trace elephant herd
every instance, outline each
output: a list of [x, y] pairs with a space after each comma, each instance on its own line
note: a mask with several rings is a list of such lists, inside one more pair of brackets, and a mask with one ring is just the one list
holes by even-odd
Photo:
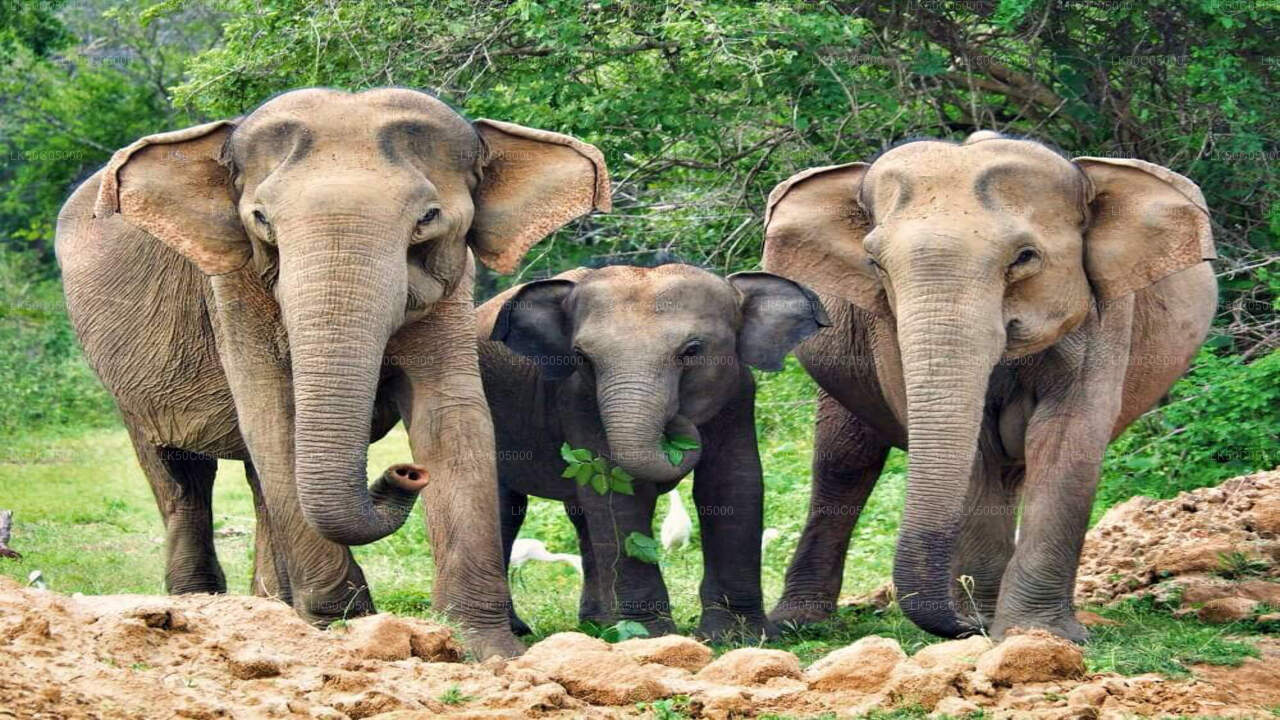
[[[1070, 598], [1104, 449], [1184, 372], [1206, 334], [1216, 306], [1208, 209], [1195, 183], [1141, 159], [1065, 158], [1036, 141], [978, 131], [961, 143], [927, 140], [897, 145], [870, 162], [807, 169], [776, 186], [764, 208], [764, 269], [723, 277], [688, 265], [578, 269], [511, 289], [475, 308], [474, 261], [509, 273], [532, 245], [573, 218], [610, 207], [609, 174], [598, 148], [562, 134], [491, 120], [468, 121], [428, 93], [389, 88], [354, 93], [312, 88], [278, 95], [245, 116], [143, 138], [123, 149], [69, 197], [57, 221], [57, 248], [71, 318], [91, 365], [115, 399], [164, 520], [168, 592], [226, 592], [213, 542], [211, 500], [217, 458], [243, 461], [256, 508], [253, 592], [280, 598], [314, 624], [375, 611], [364, 576], [348, 549], [394, 533], [422, 498], [435, 564], [433, 604], [460, 622], [477, 657], [522, 652], [504, 566], [530, 494], [561, 500], [578, 534], [585, 573], [580, 615], [601, 623], [636, 619], [657, 634], [674, 630], [659, 568], [623, 552], [624, 537], [651, 534], [655, 500], [690, 473], [702, 537], [701, 636], [772, 635], [781, 627], [824, 619], [834, 611], [853, 527], [892, 446], [909, 450], [907, 493], [893, 573], [900, 608], [920, 627], [946, 637], [1034, 626], [1083, 641]], [[792, 349], [819, 387], [809, 514], [778, 604], [766, 615], [759, 578], [764, 487], [755, 431], [752, 367], [775, 371]], [[414, 460], [366, 481], [367, 447], [402, 421]]]

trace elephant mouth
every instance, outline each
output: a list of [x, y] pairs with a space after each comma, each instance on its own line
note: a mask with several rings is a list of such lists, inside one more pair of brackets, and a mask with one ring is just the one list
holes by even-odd
[[[611, 449], [610, 460], [640, 480], [667, 481], [682, 477], [694, 468], [701, 456], [701, 437], [696, 425], [684, 415], [676, 415], [664, 425], [662, 441], [641, 447], [628, 447]], [[680, 444], [686, 447], [675, 447], [673, 443]], [[696, 445], [692, 448], [687, 449], [687, 445]], [[682, 440], [692, 442], [678, 443]]]

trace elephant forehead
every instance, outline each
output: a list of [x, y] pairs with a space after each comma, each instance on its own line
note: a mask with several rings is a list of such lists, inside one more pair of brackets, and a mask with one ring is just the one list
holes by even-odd
[[648, 316], [699, 316], [707, 314], [723, 314], [735, 306], [733, 290], [724, 280], [713, 274], [692, 266], [672, 264], [649, 268], [614, 266], [600, 269], [579, 284], [578, 293], [582, 308], [603, 314], [615, 313]]
[[250, 150], [268, 152], [273, 148], [285, 153], [291, 162], [317, 155], [338, 157], [355, 154], [392, 162], [402, 162], [407, 156], [438, 155], [440, 159], [466, 167], [474, 166], [481, 155], [478, 135], [468, 122], [442, 102], [428, 95], [406, 90], [375, 90], [356, 94], [324, 89], [307, 89], [283, 94], [260, 107], [242, 122], [232, 137], [232, 151], [238, 156]]
[[1024, 212], [1037, 206], [1070, 204], [1078, 200], [1082, 177], [1072, 163], [1037, 143], [1019, 140], [993, 139], [964, 145], [936, 142], [911, 143], [888, 152], [875, 162], [868, 172], [862, 198], [878, 217], [909, 208], [925, 209], [932, 213], [937, 211], [939, 201], [947, 197], [957, 202], [971, 202], [980, 210]]

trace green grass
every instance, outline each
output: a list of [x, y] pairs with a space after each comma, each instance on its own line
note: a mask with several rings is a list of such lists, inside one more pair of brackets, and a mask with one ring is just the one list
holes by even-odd
[[[0, 560], [0, 572], [21, 580], [38, 568], [49, 588], [66, 593], [163, 593], [163, 530], [149, 490], [123, 429], [50, 430], [11, 439], [0, 456], [0, 507], [16, 511], [12, 547], [25, 554], [21, 561]], [[808, 509], [814, 387], [792, 359], [784, 373], [761, 376], [759, 427], [767, 487], [764, 525], [780, 529], [782, 536], [768, 547], [762, 567], [766, 604], [770, 607], [780, 595], [787, 563], [793, 553]], [[1100, 612], [1124, 623], [1119, 627], [1097, 627], [1086, 654], [1091, 670], [1129, 673], [1156, 672], [1178, 676], [1192, 663], [1236, 664], [1257, 652], [1242, 637], [1245, 627], [1204, 625], [1194, 620], [1175, 620], [1161, 607], [1133, 604]], [[433, 563], [420, 510], [397, 533], [375, 544], [353, 548], [381, 610], [429, 618]], [[853, 594], [873, 589], [889, 578], [905, 486], [905, 458], [895, 451], [859, 522], [845, 567], [843, 593]], [[909, 654], [938, 639], [918, 629], [894, 608], [881, 612], [844, 608], [828, 621], [791, 632], [767, 646], [790, 650], [806, 663], [871, 633], [897, 639]], [[579, 629], [577, 610], [580, 580], [568, 565], [529, 563], [510, 577], [517, 609], [535, 632], [534, 640], [562, 631]], [[214, 505], [217, 550], [232, 592], [247, 592], [252, 562], [254, 520], [251, 495], [238, 462], [220, 462]], [[690, 545], [662, 555], [661, 562], [679, 631], [689, 633], [696, 625], [700, 611], [697, 592], [701, 571], [701, 552], [696, 532]], [[532, 498], [522, 534], [542, 539], [553, 552], [577, 552], [576, 537], [559, 503]], [[405, 433], [399, 428], [370, 448], [370, 474], [409, 457]], [[654, 527], [659, 527], [669, 502], [662, 500]], [[690, 482], [678, 489], [691, 508]]]
[[1098, 613], [1121, 624], [1113, 626], [1098, 626], [1091, 629], [1091, 638], [1086, 653], [1086, 664], [1090, 672], [1115, 672], [1128, 675], [1156, 672], [1176, 678], [1189, 675], [1189, 665], [1204, 664], [1237, 666], [1249, 657], [1259, 657], [1259, 651], [1244, 638], [1251, 630], [1244, 624], [1208, 625], [1192, 618], [1176, 619], [1149, 598], [1139, 601], [1128, 601], [1110, 608], [1096, 608]]

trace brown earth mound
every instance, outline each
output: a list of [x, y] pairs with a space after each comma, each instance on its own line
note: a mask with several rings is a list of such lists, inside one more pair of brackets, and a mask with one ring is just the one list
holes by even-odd
[[1138, 496], [1110, 509], [1089, 533], [1084, 546], [1076, 590], [1077, 604], [1105, 604], [1128, 597], [1151, 595], [1180, 608], [1183, 613], [1197, 612], [1207, 622], [1226, 622], [1251, 619], [1269, 623], [1280, 618], [1266, 617], [1265, 608], [1280, 609], [1280, 504], [1280, 472], [1274, 471], [1235, 478], [1218, 486], [1184, 493], [1164, 502]]
[[[1015, 635], [995, 647], [981, 637], [932, 645], [909, 658], [892, 638], [866, 637], [805, 667], [789, 652], [755, 648], [736, 649], [713, 660], [711, 650], [688, 638], [639, 639], [612, 645], [574, 632], [551, 636], [514, 661], [465, 662], [449, 628], [420, 620], [383, 615], [354, 620], [341, 630], [312, 629], [277, 601], [245, 596], [69, 596], [28, 588], [0, 576], [0, 718], [369, 718], [642, 717], [651, 715], [647, 703], [666, 701], [690, 717], [723, 718], [767, 715], [855, 717], [871, 710], [915, 705], [957, 718], [981, 710], [987, 718], [1114, 718], [1142, 716], [1272, 717], [1268, 709], [1280, 705], [1280, 642], [1262, 641], [1263, 658], [1236, 668], [1202, 667], [1188, 680], [1086, 673], [1080, 648], [1040, 631]], [[1160, 592], [1205, 617], [1258, 613], [1275, 603], [1275, 561], [1280, 555], [1280, 473], [1262, 473], [1162, 502], [1135, 499], [1113, 509], [1088, 536], [1080, 580], [1080, 601], [1099, 604], [1143, 592]]]
[[448, 628], [418, 620], [381, 615], [356, 620], [341, 631], [319, 631], [300, 621], [286, 605], [267, 599], [241, 596], [65, 596], [0, 580], [0, 718], [380, 718], [384, 720], [438, 717], [643, 717], [646, 703], [679, 696], [678, 707], [691, 717], [724, 718], [764, 714], [856, 716], [874, 709], [916, 705], [958, 717], [982, 709], [987, 717], [1086, 718], [1153, 714], [1261, 717], [1274, 698], [1280, 652], [1270, 647], [1265, 662], [1254, 661], [1239, 670], [1209, 669], [1205, 679], [1176, 682], [1152, 676], [1085, 675], [1079, 648], [1039, 631], [1017, 636], [993, 648], [982, 638], [941, 643], [908, 658], [893, 639], [870, 637], [836, 651], [802, 671], [794, 654], [750, 647], [728, 652], [712, 662], [710, 650], [687, 638], [641, 639], [614, 646], [577, 633], [561, 633], [534, 645], [524, 657], [509, 662], [464, 663]]

